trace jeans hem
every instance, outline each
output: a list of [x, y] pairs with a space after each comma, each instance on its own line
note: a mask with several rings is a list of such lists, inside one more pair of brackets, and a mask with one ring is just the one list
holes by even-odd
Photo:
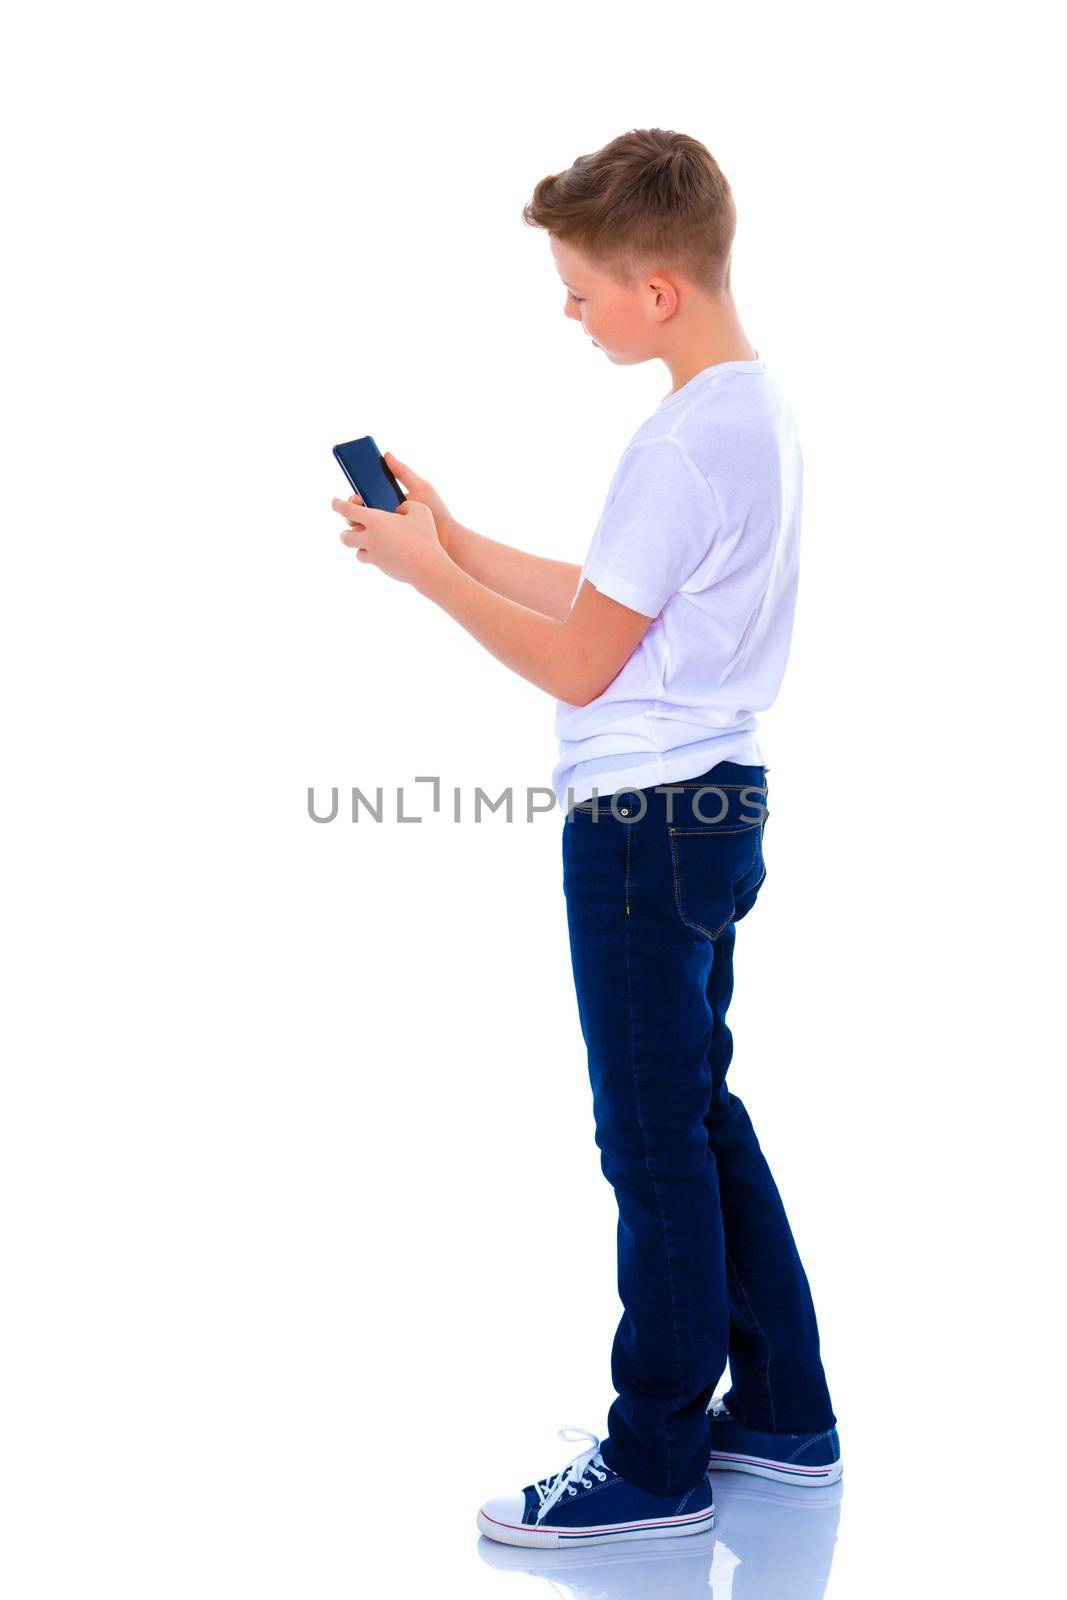
[[[620, 1452], [616, 1443], [610, 1436], [601, 1443], [601, 1453], [607, 1464], [625, 1480], [648, 1493], [662, 1497], [683, 1496], [699, 1485], [707, 1473], [707, 1459], [694, 1473], [691, 1478], [676, 1484], [665, 1486], [660, 1482], [652, 1482], [639, 1468], [637, 1473], [628, 1470], [631, 1464], [627, 1459], [624, 1451]], [[710, 1441], [706, 1453], [710, 1457]]]
[[761, 1433], [774, 1438], [787, 1438], [810, 1434], [817, 1435], [827, 1432], [838, 1426], [838, 1419], [831, 1408], [829, 1415], [830, 1421], [818, 1423], [814, 1428], [788, 1429], [759, 1427], [748, 1421], [743, 1410], [732, 1397], [732, 1392], [728, 1391], [721, 1397], [729, 1413], [730, 1419], [751, 1432]]

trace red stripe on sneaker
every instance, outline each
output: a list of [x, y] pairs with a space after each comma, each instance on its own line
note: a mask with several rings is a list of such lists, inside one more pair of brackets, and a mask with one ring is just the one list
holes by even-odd
[[611, 1525], [595, 1526], [586, 1526], [572, 1529], [560, 1527], [555, 1530], [562, 1536], [578, 1537], [596, 1533], [607, 1533], [619, 1531], [681, 1525], [705, 1519], [713, 1515], [714, 1507], [710, 1507], [699, 1513], [644, 1522], [630, 1522]]
[[493, 1525], [524, 1531], [554, 1532], [560, 1536], [579, 1537], [597, 1533], [607, 1533], [626, 1530], [652, 1528], [686, 1524], [713, 1516], [714, 1507], [710, 1506], [703, 1511], [683, 1516], [647, 1521], [626, 1522], [612, 1525], [586, 1526], [568, 1528], [550, 1524], [536, 1523], [511, 1524], [492, 1517], [483, 1509], [480, 1514]]
[[837, 1462], [818, 1466], [802, 1466], [787, 1462], [778, 1461], [768, 1458], [759, 1458], [712, 1450], [710, 1460], [735, 1461], [769, 1467], [802, 1475], [824, 1475], [832, 1470]]

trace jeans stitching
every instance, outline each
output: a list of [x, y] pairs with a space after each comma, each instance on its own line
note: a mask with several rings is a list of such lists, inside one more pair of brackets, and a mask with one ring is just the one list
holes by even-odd
[[[760, 795], [763, 809], [766, 815], [766, 803], [767, 789], [751, 784], [741, 784], [719, 783], [710, 785], [704, 782], [694, 783], [687, 783], [663, 785], [664, 789], [677, 790], [699, 790], [712, 789], [723, 792], [746, 791]], [[606, 795], [602, 794], [579, 801], [575, 801], [570, 808], [570, 813], [579, 812], [590, 816], [599, 805], [600, 812], [611, 815], [611, 799], [613, 794], [620, 794], [627, 791], [617, 790]], [[759, 826], [758, 822], [749, 826]], [[721, 829], [717, 831], [733, 831]], [[565, 820], [567, 814], [565, 807]]]
[[735, 828], [724, 828], [714, 823], [709, 822], [705, 827], [685, 828], [671, 825], [668, 831], [673, 835], [712, 837], [726, 835], [734, 835], [754, 830], [762, 825], [758, 822]]
[[[667, 1273], [671, 1291], [672, 1323], [679, 1384], [678, 1399], [682, 1398], [684, 1391], [683, 1370], [678, 1325], [678, 1304], [668, 1221], [662, 1201], [660, 1188], [653, 1170], [647, 1128], [641, 1102], [641, 1096], [636, 1057], [636, 1031], [633, 1001], [631, 936], [631, 924], [627, 922], [625, 935], [628, 1027], [631, 1071], [634, 1085], [636, 1110], [645, 1148], [645, 1167], [654, 1192], [662, 1226], [667, 1267]], [[669, 1418], [665, 1418], [663, 1432], [666, 1455], [666, 1482], [670, 1483], [672, 1476], [672, 1451]], [[628, 898], [629, 850], [629, 829], [627, 835], [627, 894]], [[627, 898], [627, 913], [630, 905]]]
[[[732, 906], [730, 912], [717, 929], [713, 932], [686, 915], [681, 904], [680, 866], [675, 836], [677, 830], [668, 827], [668, 832], [673, 865], [675, 901], [679, 916], [684, 925], [701, 933], [713, 942], [715, 941], [733, 919], [736, 911], [736, 905]], [[731, 883], [731, 899], [735, 898], [733, 894], [734, 885]]]
[[742, 1295], [756, 1329], [766, 1348], [766, 1380], [767, 1397], [771, 1412], [772, 1432], [777, 1432], [770, 1373], [772, 1358], [771, 1344], [757, 1318], [749, 1296], [729, 1251], [724, 1249], [725, 1258]]
[[628, 827], [625, 836], [624, 863], [624, 901], [626, 916], [630, 916], [630, 896], [629, 892], [630, 876], [630, 860], [631, 854], [630, 845], [632, 833]]

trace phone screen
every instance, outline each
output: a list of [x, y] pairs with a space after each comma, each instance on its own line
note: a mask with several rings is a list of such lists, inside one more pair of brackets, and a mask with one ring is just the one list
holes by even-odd
[[359, 493], [365, 506], [393, 512], [406, 499], [394, 475], [383, 459], [371, 436], [365, 437], [334, 446], [333, 453], [353, 488]]

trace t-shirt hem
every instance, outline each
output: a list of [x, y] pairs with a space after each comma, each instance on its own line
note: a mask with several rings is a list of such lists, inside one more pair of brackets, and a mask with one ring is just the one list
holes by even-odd
[[[706, 746], [701, 754], [679, 754], [673, 757], [656, 757], [634, 762], [633, 766], [604, 772], [598, 775], [592, 772], [571, 782], [574, 805], [592, 798], [594, 786], [600, 798], [605, 799], [623, 790], [654, 787], [699, 776], [721, 761], [732, 761], [742, 765], [763, 766], [764, 762], [755, 734], [748, 733], [738, 737], [728, 737], [716, 742], [717, 747], [710, 754]], [[562, 809], [567, 810], [567, 784], [556, 795]]]

